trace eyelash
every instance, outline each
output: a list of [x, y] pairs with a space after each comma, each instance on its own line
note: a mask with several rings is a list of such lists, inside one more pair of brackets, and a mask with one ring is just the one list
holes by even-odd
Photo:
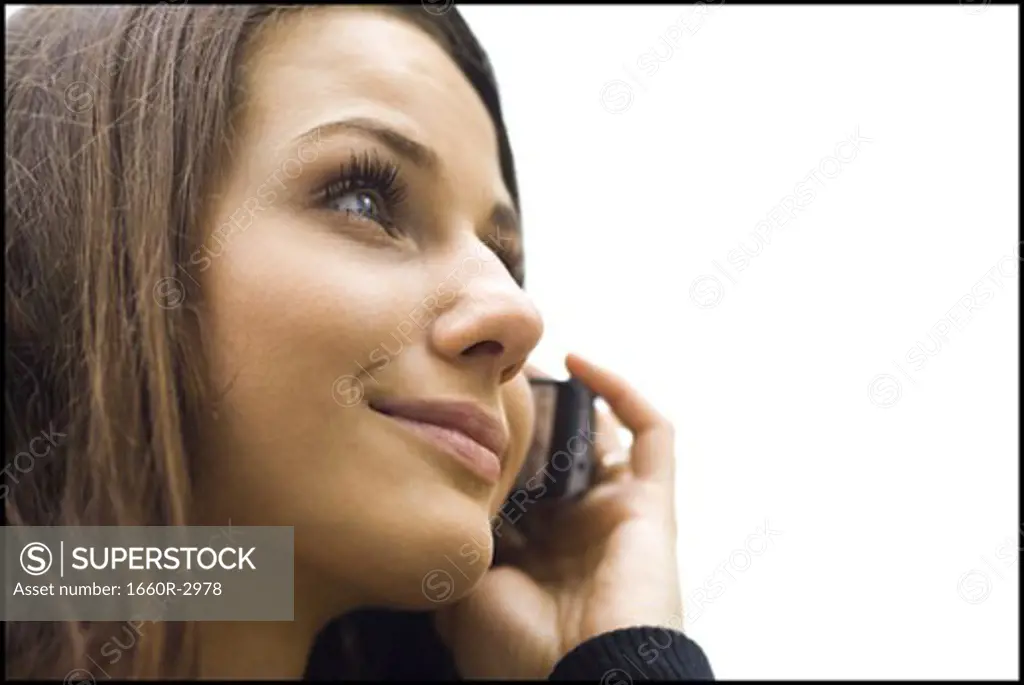
[[345, 210], [346, 215], [356, 215], [362, 220], [367, 220], [378, 224], [392, 237], [399, 237], [399, 230], [392, 217], [394, 211], [406, 198], [406, 189], [399, 177], [399, 168], [393, 163], [383, 160], [374, 154], [365, 153], [361, 155], [353, 154], [349, 161], [342, 165], [336, 178], [324, 187], [317, 195], [318, 203], [325, 206], [347, 195], [371, 195], [383, 205], [383, 216], [373, 216], [359, 211]]
[[[369, 193], [376, 196], [384, 206], [384, 216], [368, 217], [365, 213], [346, 210], [346, 215], [356, 215], [361, 219], [379, 224], [389, 236], [395, 238], [401, 237], [401, 232], [392, 218], [395, 209], [401, 205], [407, 196], [407, 190], [400, 178], [400, 170], [394, 163], [382, 159], [374, 153], [367, 152], [360, 155], [353, 153], [350, 159], [341, 166], [337, 176], [317, 193], [317, 203], [325, 207], [343, 196]], [[498, 256], [519, 285], [522, 286], [521, 263], [518, 241], [512, 249], [500, 247], [496, 250]]]

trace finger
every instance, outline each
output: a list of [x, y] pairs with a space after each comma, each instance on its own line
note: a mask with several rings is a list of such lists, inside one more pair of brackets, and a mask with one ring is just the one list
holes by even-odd
[[568, 371], [606, 401], [616, 416], [635, 435], [631, 454], [632, 470], [640, 478], [654, 480], [671, 484], [674, 478], [674, 430], [670, 422], [645, 399], [628, 383], [617, 375], [574, 354], [569, 354], [565, 360]]
[[583, 381], [594, 392], [603, 397], [617, 417], [634, 434], [641, 433], [665, 423], [664, 417], [637, 392], [632, 386], [619, 376], [575, 354], [569, 354], [566, 358], [566, 365], [571, 374]]
[[621, 438], [619, 432], [622, 427], [618, 420], [609, 412], [602, 410], [597, 410], [594, 442], [597, 471], [596, 476], [599, 481], [615, 480], [630, 472], [630, 451]]
[[597, 462], [597, 468], [595, 480], [598, 482], [609, 482], [622, 480], [633, 475], [633, 471], [631, 467], [631, 461], [628, 452], [623, 451], [609, 454]]
[[595, 409], [595, 436], [594, 443], [598, 457], [603, 458], [608, 455], [624, 451], [626, 447], [620, 434], [621, 424], [611, 412], [601, 409]]
[[604, 540], [608, 533], [623, 521], [633, 517], [632, 506], [627, 498], [623, 496], [624, 486], [618, 483], [599, 483], [589, 490], [583, 498], [552, 510], [548, 518], [546, 527], [531, 538], [531, 543], [549, 555], [556, 553], [577, 553], [592, 548], [596, 540]]

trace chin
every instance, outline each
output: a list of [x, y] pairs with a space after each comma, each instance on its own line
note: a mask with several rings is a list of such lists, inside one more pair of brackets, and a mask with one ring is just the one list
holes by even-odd
[[320, 568], [315, 576], [354, 590], [364, 606], [409, 610], [430, 610], [466, 597], [481, 580], [491, 564], [493, 552], [489, 505], [473, 494], [462, 491], [434, 473], [433, 478], [414, 465], [407, 471], [405, 480], [363, 489], [346, 498], [344, 510], [324, 516], [339, 523], [309, 527], [296, 541], [296, 562]]
[[490, 567], [494, 552], [489, 513], [480, 503], [456, 491], [449, 491], [445, 497], [438, 496], [436, 507], [430, 508], [415, 522], [406, 522], [410, 527], [408, 534], [403, 536], [405, 550], [397, 561], [398, 567], [407, 570], [400, 585], [393, 587], [392, 601], [396, 607], [408, 609], [430, 609], [460, 600], [472, 591]]

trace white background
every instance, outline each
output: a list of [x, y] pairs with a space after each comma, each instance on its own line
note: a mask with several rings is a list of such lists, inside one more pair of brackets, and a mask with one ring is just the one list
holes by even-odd
[[[566, 350], [578, 350], [628, 377], [673, 418], [678, 428], [680, 551], [688, 633], [706, 650], [718, 678], [1016, 678], [1018, 674], [1018, 222], [1018, 8], [1001, 6], [726, 6], [696, 13], [693, 7], [463, 7], [497, 71], [520, 179], [528, 247], [528, 287], [546, 316], [547, 334], [535, 360], [555, 373]], [[810, 174], [815, 199], [759, 245], [754, 228]], [[837, 144], [858, 134], [868, 142], [838, 150], [848, 161], [836, 164]], [[729, 260], [743, 244], [750, 255], [743, 268]]]

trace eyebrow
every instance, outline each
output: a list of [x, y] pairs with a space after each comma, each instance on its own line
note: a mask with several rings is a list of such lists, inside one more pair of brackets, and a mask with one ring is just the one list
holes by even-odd
[[375, 120], [366, 118], [354, 118], [318, 125], [295, 139], [296, 144], [310, 139], [319, 140], [324, 137], [346, 132], [356, 132], [368, 135], [425, 171], [432, 173], [440, 172], [441, 164], [438, 155], [428, 147]]
[[[355, 132], [369, 136], [392, 151], [428, 173], [438, 175], [442, 166], [439, 156], [435, 151], [376, 120], [368, 118], [352, 118], [318, 125], [295, 139], [296, 144], [310, 139], [318, 141], [325, 137], [347, 132]], [[497, 228], [499, 232], [507, 230], [521, 236], [521, 225], [518, 213], [510, 204], [498, 201], [493, 207], [489, 219], [490, 223]]]

